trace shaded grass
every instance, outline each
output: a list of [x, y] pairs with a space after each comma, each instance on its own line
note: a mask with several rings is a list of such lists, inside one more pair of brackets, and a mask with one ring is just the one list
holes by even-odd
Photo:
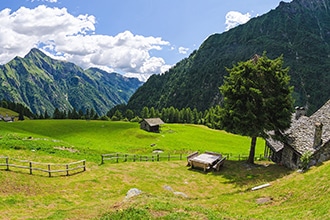
[[[254, 166], [248, 165], [243, 161], [227, 161], [220, 172], [210, 172], [206, 173], [186, 167], [186, 161], [171, 161], [165, 162], [107, 163], [101, 166], [93, 162], [87, 162], [88, 171], [72, 176], [51, 178], [23, 173], [0, 170], [0, 212], [4, 219], [123, 219], [265, 219], [327, 219], [330, 213], [329, 180], [330, 164], [313, 168], [305, 173], [292, 172], [283, 167], [264, 161], [258, 162]], [[5, 153], [11, 152], [17, 158], [19, 153], [27, 157], [35, 157], [37, 152], [5, 150]], [[126, 194], [130, 188], [137, 188], [143, 192], [139, 195], [129, 199], [125, 199]], [[251, 191], [251, 187], [270, 182], [271, 186], [257, 191]], [[255, 202], [260, 198], [269, 198], [269, 202], [262, 204]], [[38, 154], [39, 160], [45, 160], [49, 159], [48, 155]], [[187, 197], [177, 196], [174, 192], [184, 193]]]

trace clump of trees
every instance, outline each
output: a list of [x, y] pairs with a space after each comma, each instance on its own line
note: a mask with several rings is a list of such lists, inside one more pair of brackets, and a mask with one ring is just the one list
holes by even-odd
[[133, 110], [125, 108], [127, 106], [123, 104], [114, 107], [109, 111], [106, 116], [111, 120], [116, 121], [120, 120], [129, 121], [139, 121], [143, 118], [153, 118], [157, 117], [161, 118], [164, 122], [169, 123], [178, 123], [197, 124], [201, 124], [206, 125], [211, 128], [219, 129], [221, 128], [220, 123], [220, 106], [216, 106], [204, 111], [205, 112], [199, 111], [195, 108], [191, 109], [190, 107], [179, 109], [172, 106], [167, 108], [163, 108], [159, 110], [152, 107], [143, 107], [140, 112], [134, 112]]
[[22, 104], [18, 103], [17, 103], [3, 99], [0, 103], [0, 107], [4, 108], [9, 109], [18, 113], [19, 113], [19, 120], [24, 120], [24, 116], [31, 118], [35, 118], [36, 116], [30, 111], [31, 110]]
[[[74, 107], [73, 110], [69, 110], [68, 112], [64, 111], [61, 111], [57, 108], [55, 108], [52, 118], [55, 119], [77, 119], [92, 120], [96, 120], [100, 118], [93, 108], [91, 110], [87, 109], [86, 110], [85, 112], [81, 110], [77, 111]], [[47, 119], [50, 118], [51, 118], [48, 114], [46, 110], [43, 118]]]

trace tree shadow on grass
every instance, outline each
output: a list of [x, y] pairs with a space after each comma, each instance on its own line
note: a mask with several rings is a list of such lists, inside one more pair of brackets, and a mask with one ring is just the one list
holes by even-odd
[[293, 172], [293, 171], [283, 166], [278, 165], [273, 163], [269, 161], [258, 161], [253, 165], [249, 164], [245, 161], [233, 161], [227, 160], [218, 172], [214, 172], [211, 174], [221, 176], [228, 180], [223, 183], [234, 184], [241, 187], [244, 186], [250, 186], [256, 184], [261, 184], [268, 183], [283, 177], [284, 176], [288, 175]]

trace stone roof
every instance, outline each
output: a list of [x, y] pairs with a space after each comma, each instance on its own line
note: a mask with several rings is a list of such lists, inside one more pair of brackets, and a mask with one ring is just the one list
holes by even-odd
[[[330, 141], [330, 100], [328, 100], [323, 106], [310, 117], [302, 116], [298, 119], [292, 117], [292, 121], [291, 126], [285, 133], [288, 138], [288, 144], [295, 149], [298, 153], [303, 154], [304, 152], [311, 151], [313, 154], [317, 149], [313, 148], [315, 128], [316, 123], [323, 123], [322, 136], [322, 142], [321, 147], [326, 143]], [[283, 143], [272, 139], [273, 138], [268, 138], [267, 141], [274, 149], [277, 152], [283, 148]]]
[[151, 127], [163, 124], [165, 123], [159, 118], [148, 118], [146, 119], [142, 119], [145, 121], [150, 125], [148, 126], [152, 126]]

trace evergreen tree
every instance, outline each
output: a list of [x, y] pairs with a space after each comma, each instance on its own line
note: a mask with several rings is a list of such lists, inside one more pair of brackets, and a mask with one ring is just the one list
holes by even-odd
[[47, 110], [45, 110], [44, 117], [45, 119], [49, 119], [50, 117], [48, 114]]
[[145, 106], [145, 108], [144, 106], [141, 113], [141, 117], [144, 118], [149, 118], [150, 117], [149, 114], [149, 108]]
[[151, 118], [155, 118], [156, 116], [155, 108], [153, 107], [151, 107], [149, 113], [149, 117]]
[[58, 108], [55, 108], [53, 115], [53, 119], [60, 119], [61, 118], [61, 114]]
[[18, 120], [23, 121], [24, 119], [23, 111], [20, 111], [19, 114]]
[[267, 131], [273, 130], [278, 131], [283, 131], [290, 126], [291, 118], [291, 113], [293, 109], [292, 91], [293, 89], [289, 84], [290, 78], [288, 74], [288, 68], [283, 69], [283, 57], [279, 57], [274, 60], [269, 59], [265, 53], [260, 57], [256, 54], [254, 58], [245, 62], [240, 62], [231, 69], [227, 69], [229, 76], [225, 77], [224, 84], [219, 88], [224, 97], [223, 108], [221, 115], [221, 122], [224, 129], [229, 132], [251, 137], [251, 141], [250, 152], [248, 160], [249, 163], [254, 163], [255, 148], [257, 137], [267, 137]]
[[134, 112], [132, 110], [128, 109], [125, 111], [125, 116], [129, 121], [133, 119], [134, 117]]

